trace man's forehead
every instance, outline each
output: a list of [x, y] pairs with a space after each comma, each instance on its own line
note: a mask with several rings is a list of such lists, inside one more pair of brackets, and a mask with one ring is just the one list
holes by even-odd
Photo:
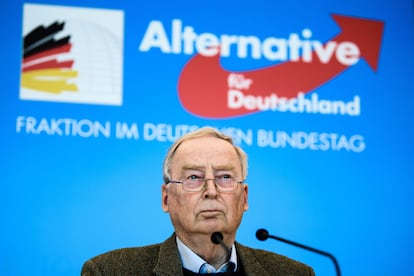
[[230, 162], [234, 159], [238, 159], [237, 153], [234, 147], [229, 143], [223, 140], [216, 138], [217, 141], [195, 141], [189, 140], [182, 144], [177, 149], [173, 158], [175, 162], [176, 161], [185, 159], [186, 160], [192, 160], [193, 163], [211, 161], [215, 163], [223, 163]]
[[[204, 169], [208, 168], [221, 169], [231, 169], [238, 166], [239, 161], [237, 153], [233, 145], [222, 139], [215, 137], [203, 137], [199, 138], [196, 138], [184, 141], [177, 149], [173, 158], [173, 163], [179, 163], [182, 168]], [[204, 138], [209, 138], [211, 139], [201, 140]]]
[[200, 165], [189, 163], [184, 163], [181, 168], [181, 169], [185, 170], [189, 170], [204, 171], [211, 168], [212, 169], [215, 171], [220, 171], [227, 170], [225, 171], [235, 170], [236, 165], [234, 163], [216, 164], [208, 164]]
[[[212, 150], [217, 149], [215, 148], [220, 147], [220, 149], [225, 149], [234, 150], [235, 152], [234, 146], [229, 142], [223, 139], [213, 136], [205, 136], [201, 137], [197, 137], [189, 139], [184, 141], [177, 147], [176, 152], [180, 151], [180, 149], [195, 151], [198, 149], [202, 149], [206, 148]], [[210, 147], [213, 143], [216, 147]]]

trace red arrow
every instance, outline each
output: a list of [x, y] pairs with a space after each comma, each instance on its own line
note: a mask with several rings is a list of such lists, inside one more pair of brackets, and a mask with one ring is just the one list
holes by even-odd
[[[232, 72], [224, 69], [220, 64], [220, 58], [219, 54], [213, 57], [206, 57], [199, 54], [193, 56], [184, 67], [179, 78], [178, 87], [179, 97], [183, 106], [190, 112], [196, 115], [209, 118], [225, 118], [243, 115], [259, 111], [259, 109], [247, 109], [243, 107], [231, 110], [228, 106], [228, 87], [227, 79]], [[243, 75], [245, 79], [252, 80], [252, 85], [242, 92], [247, 95], [266, 97], [273, 93], [279, 97], [290, 98], [296, 97], [300, 92], [307, 93], [322, 85], [341, 73], [350, 66], [338, 62], [334, 55], [327, 63], [321, 63], [316, 51], [312, 51], [312, 62], [296, 61], [290, 61], [260, 69], [236, 73]], [[333, 15], [334, 19], [341, 28], [341, 33], [331, 40], [339, 44], [346, 41], [350, 41], [357, 45], [362, 56], [375, 71], [377, 68], [384, 23], [380, 21], [337, 15]]]

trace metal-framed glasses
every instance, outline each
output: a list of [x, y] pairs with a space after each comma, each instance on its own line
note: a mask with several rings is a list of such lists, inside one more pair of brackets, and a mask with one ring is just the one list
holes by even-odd
[[213, 180], [216, 187], [217, 191], [222, 192], [232, 192], [236, 190], [238, 185], [243, 183], [243, 181], [240, 181], [229, 175], [217, 176], [214, 178], [206, 179], [208, 178], [201, 177], [194, 175], [189, 175], [184, 179], [180, 181], [176, 180], [169, 180], [168, 183], [181, 184], [184, 191], [193, 192], [198, 192], [202, 190], [205, 186], [208, 180]]

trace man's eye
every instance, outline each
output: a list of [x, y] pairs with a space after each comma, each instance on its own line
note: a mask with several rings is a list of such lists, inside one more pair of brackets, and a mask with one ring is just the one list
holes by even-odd
[[190, 175], [186, 178], [190, 180], [195, 180], [202, 179], [202, 177], [195, 175]]
[[232, 179], [232, 176], [228, 174], [224, 174], [226, 175], [221, 175], [215, 178], [222, 179]]

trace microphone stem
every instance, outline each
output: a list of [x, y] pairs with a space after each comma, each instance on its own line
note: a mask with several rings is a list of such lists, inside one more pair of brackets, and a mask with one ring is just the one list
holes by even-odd
[[231, 249], [226, 246], [223, 239], [223, 235], [219, 232], [216, 232], [211, 235], [211, 241], [215, 244], [220, 244], [225, 251], [227, 255], [227, 258], [229, 258], [231, 253]]
[[314, 252], [328, 257], [333, 261], [336, 271], [337, 276], [341, 276], [339, 265], [336, 259], [332, 254], [313, 248], [309, 246], [303, 245], [289, 240], [275, 236], [269, 234], [268, 237], [270, 237], [283, 242], [309, 250]]
[[226, 257], [227, 259], [229, 258], [231, 253], [231, 249], [228, 248], [224, 243], [225, 242], [220, 242], [220, 244], [225, 251], [227, 255]]

